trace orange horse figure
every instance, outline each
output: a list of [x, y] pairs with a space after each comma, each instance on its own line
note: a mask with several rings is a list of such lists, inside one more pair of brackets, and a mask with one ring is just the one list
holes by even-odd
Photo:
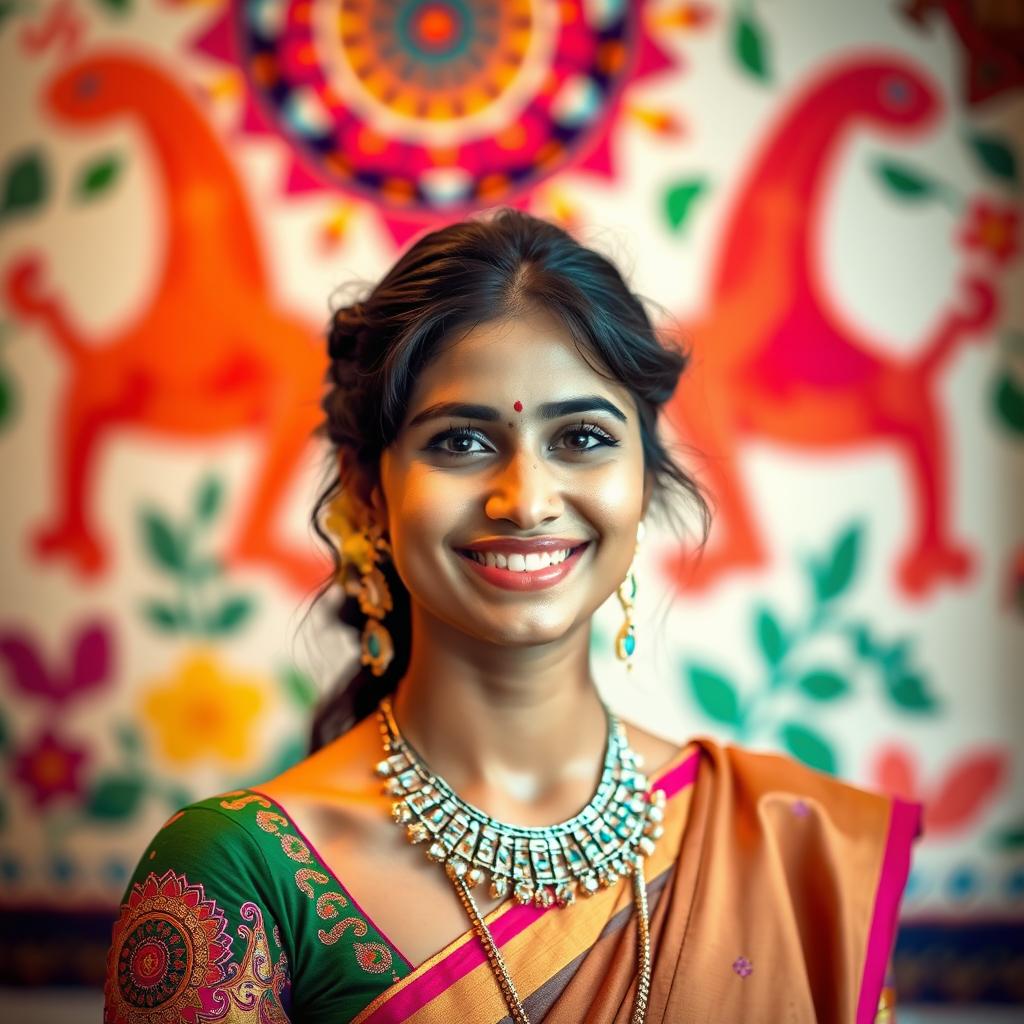
[[7, 299], [20, 318], [40, 320], [68, 360], [69, 375], [60, 408], [57, 511], [34, 539], [40, 557], [65, 557], [85, 574], [97, 574], [107, 562], [107, 549], [92, 521], [89, 499], [101, 447], [112, 431], [133, 427], [180, 439], [205, 439], [243, 430], [260, 434], [258, 469], [228, 556], [232, 562], [269, 564], [303, 590], [325, 577], [326, 566], [310, 552], [291, 551], [276, 537], [276, 514], [319, 418], [318, 402], [327, 356], [314, 330], [275, 304], [249, 203], [226, 151], [196, 105], [170, 77], [135, 55], [108, 52], [85, 59], [59, 74], [46, 90], [46, 108], [63, 123], [85, 126], [129, 117], [140, 126], [153, 149], [162, 184], [167, 238], [157, 283], [145, 309], [131, 323], [108, 338], [84, 338], [59, 296], [46, 286], [42, 260], [32, 254], [21, 259], [8, 271]]
[[922, 595], [944, 578], [965, 580], [971, 569], [971, 552], [951, 537], [948, 516], [950, 489], [944, 423], [934, 397], [935, 380], [961, 338], [982, 333], [993, 321], [998, 308], [993, 287], [979, 276], [966, 276], [933, 333], [910, 359], [888, 355], [844, 318], [828, 294], [819, 253], [819, 234], [834, 172], [844, 144], [862, 126], [899, 137], [924, 130], [935, 121], [941, 107], [937, 92], [920, 72], [900, 58], [866, 56], [832, 68], [803, 91], [752, 163], [724, 228], [712, 276], [707, 316], [686, 326], [682, 334], [692, 346], [700, 389], [685, 381], [670, 403], [669, 416], [680, 432], [708, 457], [708, 484], [718, 507], [715, 534], [705, 554], [695, 564], [683, 554], [673, 556], [667, 568], [680, 587], [701, 589], [731, 570], [761, 565], [767, 558], [735, 460], [745, 438], [765, 438], [805, 448], [826, 449], [882, 443], [893, 445], [902, 458], [912, 495], [916, 526], [897, 568], [898, 584], [907, 595]]

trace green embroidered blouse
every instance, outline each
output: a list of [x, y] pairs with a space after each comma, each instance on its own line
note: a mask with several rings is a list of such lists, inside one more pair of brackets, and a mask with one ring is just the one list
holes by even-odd
[[280, 805], [255, 790], [240, 790], [191, 804], [168, 819], [146, 850], [126, 890], [108, 954], [104, 1024], [139, 1024], [143, 1022], [282, 1022], [294, 1019], [315, 1024], [348, 1020], [413, 968], [365, 916]]

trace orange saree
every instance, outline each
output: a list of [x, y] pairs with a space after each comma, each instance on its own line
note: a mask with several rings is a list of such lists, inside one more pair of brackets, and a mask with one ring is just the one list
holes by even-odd
[[[857, 789], [780, 756], [748, 752], [701, 738], [687, 745], [653, 783], [667, 792], [665, 833], [646, 865], [651, 918], [653, 968], [648, 1022], [763, 1022], [871, 1024], [876, 1019], [913, 842], [918, 832], [920, 807]], [[566, 910], [503, 905], [487, 917], [531, 1020], [557, 1024], [628, 1022], [636, 987], [637, 926], [627, 878]], [[360, 1024], [447, 1024], [506, 1020], [507, 1008], [475, 933], [468, 932], [380, 994], [354, 1018]]]

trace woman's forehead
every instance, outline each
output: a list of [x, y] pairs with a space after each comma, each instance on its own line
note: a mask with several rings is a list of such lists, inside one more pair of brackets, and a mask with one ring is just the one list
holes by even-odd
[[537, 400], [549, 392], [553, 394], [585, 387], [588, 392], [599, 391], [622, 395], [626, 389], [596, 368], [598, 358], [580, 347], [564, 325], [549, 315], [540, 313], [504, 321], [481, 324], [443, 344], [436, 356], [421, 373], [415, 396], [416, 401], [434, 400], [439, 394], [470, 387], [492, 389], [496, 394], [519, 390]]

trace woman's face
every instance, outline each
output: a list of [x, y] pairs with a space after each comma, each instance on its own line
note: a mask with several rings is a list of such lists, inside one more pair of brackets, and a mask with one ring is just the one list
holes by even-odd
[[635, 549], [637, 526], [645, 509], [645, 477], [638, 416], [629, 390], [598, 375], [581, 355], [563, 325], [545, 312], [534, 312], [516, 320], [480, 325], [464, 336], [445, 345], [417, 379], [402, 428], [381, 459], [381, 487], [395, 566], [420, 611], [482, 641], [505, 645], [533, 645], [555, 641], [586, 622], [625, 577]]

